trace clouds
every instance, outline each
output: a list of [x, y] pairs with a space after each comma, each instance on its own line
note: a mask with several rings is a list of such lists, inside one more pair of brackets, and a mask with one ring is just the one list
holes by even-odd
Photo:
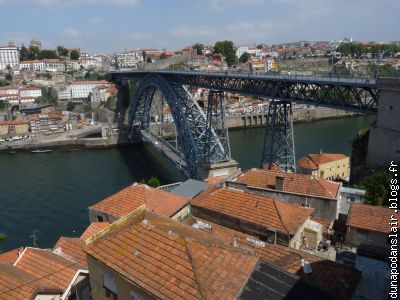
[[66, 28], [61, 31], [61, 33], [62, 35], [68, 38], [78, 38], [82, 37], [82, 33], [79, 31], [73, 28]]

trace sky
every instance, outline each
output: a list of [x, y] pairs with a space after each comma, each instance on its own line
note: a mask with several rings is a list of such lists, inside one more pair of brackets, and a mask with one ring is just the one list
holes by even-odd
[[197, 42], [212, 44], [219, 40], [231, 40], [237, 45], [246, 45], [264, 43], [269, 45], [284, 42], [304, 40], [314, 41], [325, 40], [339, 40], [349, 36], [358, 41], [379, 41], [386, 42], [400, 39], [400, 0], [0, 0], [0, 46], [12, 41], [19, 45], [29, 45], [31, 38], [38, 38], [42, 43], [44, 48], [54, 49], [58, 44], [69, 48], [78, 47], [83, 51], [100, 54], [105, 53], [109, 54], [127, 49], [144, 48], [152, 48], [176, 50]]

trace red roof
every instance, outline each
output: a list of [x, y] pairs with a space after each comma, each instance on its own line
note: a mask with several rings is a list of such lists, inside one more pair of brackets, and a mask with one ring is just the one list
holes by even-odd
[[23, 250], [23, 247], [19, 247], [19, 248], [14, 249], [7, 252], [1, 253], [0, 254], [0, 263], [3, 263], [14, 264], [15, 262], [18, 258], [20, 254]]
[[122, 223], [118, 226], [114, 225], [114, 230], [99, 237], [88, 245], [85, 251], [91, 256], [95, 258], [155, 298], [160, 299], [233, 299], [239, 292], [253, 270], [258, 260], [251, 252], [233, 247], [228, 243], [169, 219], [147, 212], [142, 212], [142, 217], [136, 216], [131, 220], [125, 221], [130, 223]]
[[270, 244], [263, 242], [254, 237], [196, 217], [192, 217], [184, 222], [191, 225], [199, 221], [209, 226], [200, 226], [194, 227], [218, 237], [228, 241], [232, 244], [235, 242], [237, 246], [253, 250], [261, 259], [300, 277], [309, 281], [309, 274], [303, 273], [302, 259], [306, 260], [310, 263], [313, 273], [313, 277], [312, 282], [323, 289], [328, 291], [337, 299], [350, 299], [361, 277], [361, 272], [351, 267], [328, 260], [321, 257], [290, 248], [282, 246]]
[[88, 208], [90, 209], [106, 213], [117, 217], [121, 217], [135, 210], [144, 204], [147, 209], [161, 215], [168, 217], [172, 216], [189, 203], [188, 199], [182, 196], [171, 193], [158, 189], [153, 188], [143, 184], [134, 183], [102, 201]]
[[394, 215], [394, 211], [387, 207], [375, 206], [363, 204], [352, 204], [349, 212], [347, 224], [348, 226], [367, 230], [385, 233], [389, 233], [391, 229], [389, 222], [391, 220], [391, 216]]
[[298, 206], [293, 204], [258, 195], [227, 188], [210, 188], [203, 192], [192, 200], [192, 206], [196, 206], [200, 207], [255, 224], [262, 226], [271, 230], [276, 230], [288, 234], [295, 234], [315, 209]]
[[297, 161], [297, 165], [304, 169], [312, 170], [316, 170], [318, 169], [318, 165], [317, 165], [308, 157], [303, 157]]
[[108, 222], [94, 222], [92, 223], [91, 223], [80, 237], [82, 240], [86, 240], [99, 232], [110, 225], [110, 223]]
[[83, 239], [77, 238], [65, 237], [61, 237], [57, 242], [53, 248], [53, 252], [75, 262], [80, 263], [87, 269], [87, 264], [86, 255], [83, 250], [85, 246], [85, 243]]
[[310, 169], [314, 170], [318, 168], [319, 165], [332, 162], [334, 161], [341, 160], [345, 159], [350, 157], [343, 154], [342, 154], [321, 153], [317, 154], [309, 154], [309, 155], [302, 158], [298, 161], [298, 163], [301, 167]]
[[98, 81], [75, 81], [71, 84], [77, 85], [81, 85], [98, 84], [109, 84], [111, 83], [105, 80], [100, 80]]
[[29, 123], [26, 121], [0, 121], [0, 125], [23, 125]]
[[242, 183], [250, 186], [267, 189], [275, 189], [276, 181], [276, 177], [280, 176], [284, 178], [283, 191], [286, 192], [327, 198], [336, 200], [340, 187], [340, 183], [326, 180], [308, 175], [275, 171], [262, 169], [251, 169], [236, 177], [233, 181], [238, 183]]

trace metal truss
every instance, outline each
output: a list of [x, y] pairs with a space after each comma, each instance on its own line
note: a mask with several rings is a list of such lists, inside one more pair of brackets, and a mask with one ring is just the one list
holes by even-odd
[[151, 73], [159, 74], [170, 82], [183, 85], [202, 87], [211, 89], [256, 96], [273, 98], [278, 100], [293, 101], [293, 102], [357, 112], [367, 114], [376, 114], [378, 105], [378, 90], [374, 80], [352, 78], [327, 77], [305, 76], [291, 76], [264, 74], [259, 75], [255, 74], [219, 73], [196, 72], [180, 71], [149, 71], [147, 72], [113, 72], [111, 76], [115, 79], [120, 78], [139, 78]]
[[[207, 137], [207, 120], [204, 113], [195, 100], [184, 86], [177, 84], [171, 84], [161, 76], [157, 74], [150, 74], [143, 78], [133, 98], [129, 115], [128, 124], [131, 131], [134, 130], [142, 135], [147, 133], [146, 139], [154, 144], [161, 152], [162, 150], [155, 141], [156, 139], [150, 135], [150, 112], [152, 100], [157, 89], [160, 90], [168, 105], [174, 120], [178, 135], [178, 147], [174, 149], [175, 155], [170, 152], [167, 156], [187, 176], [191, 178], [197, 178], [200, 165], [213, 160], [205, 156], [206, 148], [206, 137], [219, 157], [229, 157], [226, 153], [213, 129], [211, 131], [211, 135]], [[184, 157], [185, 164], [177, 163], [177, 159]], [[171, 151], [171, 145], [166, 145], [169, 151]]]
[[[207, 150], [206, 157], [211, 162], [218, 162], [230, 160], [231, 156], [228, 128], [225, 125], [226, 113], [226, 109], [224, 95], [224, 91], [216, 91], [210, 90], [208, 95], [207, 118], [206, 145], [205, 149]], [[217, 135], [220, 143], [214, 143], [212, 139], [214, 135], [212, 131]], [[221, 144], [225, 152], [218, 151], [220, 150], [220, 145]]]
[[262, 168], [266, 163], [268, 170], [272, 168], [273, 162], [286, 172], [295, 172], [296, 170], [295, 152], [293, 132], [292, 107], [291, 102], [285, 101], [278, 101], [272, 100], [269, 106], [268, 117], [266, 128], [263, 154], [261, 164]]

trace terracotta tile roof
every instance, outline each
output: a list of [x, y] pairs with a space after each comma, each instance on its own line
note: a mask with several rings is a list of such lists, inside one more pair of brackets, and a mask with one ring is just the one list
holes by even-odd
[[14, 264], [17, 259], [18, 259], [20, 253], [22, 253], [24, 249], [22, 248], [24, 247], [20, 247], [7, 252], [5, 252], [0, 254], [0, 263], [3, 263]]
[[34, 248], [26, 248], [15, 264], [19, 268], [30, 274], [39, 278], [46, 278], [46, 280], [52, 283], [52, 285], [64, 291], [69, 285], [78, 269], [84, 268], [81, 263], [78, 263], [54, 253], [49, 250]]
[[83, 240], [85, 240], [91, 237], [111, 224], [108, 222], [94, 222], [90, 224], [80, 237]]
[[335, 182], [313, 177], [309, 175], [300, 174], [283, 172], [278, 172], [270, 170], [260, 169], [250, 169], [237, 177], [233, 180], [234, 182], [246, 184], [250, 186], [268, 189], [275, 189], [276, 177], [280, 176], [284, 177], [283, 191], [286, 192], [328, 198], [336, 200], [340, 187], [340, 183]]
[[4, 300], [27, 299], [34, 299], [36, 294], [39, 292], [49, 292], [51, 291], [56, 294], [64, 292], [58, 288], [48, 281], [44, 279], [41, 279], [32, 274], [28, 273], [21, 269], [10, 265], [0, 263], [0, 299]]
[[74, 85], [81, 85], [98, 84], [111, 84], [111, 83], [105, 80], [100, 80], [98, 81], [75, 81], [71, 83]]
[[209, 177], [203, 180], [206, 182], [212, 185], [216, 184], [224, 180], [224, 178], [220, 176], [215, 176], [217, 177]]
[[282, 246], [270, 244], [263, 242], [254, 237], [211, 222], [195, 217], [186, 220], [185, 224], [192, 225], [199, 222], [209, 226], [196, 226], [198, 229], [236, 244], [237, 246], [252, 250], [262, 259], [280, 268], [298, 276], [310, 281], [309, 274], [304, 274], [301, 260], [304, 259], [309, 262], [312, 268], [313, 276], [312, 282], [321, 288], [327, 291], [338, 299], [350, 299], [361, 277], [361, 272], [351, 267], [328, 260], [321, 257], [290, 248]]
[[57, 242], [53, 248], [53, 252], [75, 262], [80, 263], [87, 270], [87, 261], [85, 252], [83, 250], [86, 244], [84, 240], [79, 238], [64, 237], [60, 237], [60, 238]]
[[350, 209], [348, 218], [347, 222], [347, 226], [368, 230], [373, 231], [385, 233], [389, 233], [391, 229], [389, 222], [391, 217], [394, 213], [393, 210], [386, 207], [368, 205], [364, 204], [352, 204]]
[[349, 158], [349, 157], [343, 154], [322, 153], [321, 153], [317, 154], [309, 154], [308, 157], [317, 165], [318, 165], [335, 161], [344, 159]]
[[145, 203], [147, 209], [161, 215], [168, 217], [172, 216], [189, 203], [189, 200], [184, 197], [158, 189], [153, 188], [143, 184], [134, 183], [102, 201], [88, 208], [90, 209], [106, 213], [117, 217], [121, 217], [136, 209]]
[[306, 208], [289, 203], [258, 195], [227, 188], [209, 189], [207, 193], [202, 193], [197, 197], [192, 200], [192, 206], [197, 206], [232, 217], [259, 225], [272, 230], [277, 230], [284, 233], [294, 234], [307, 219], [311, 215], [314, 210], [310, 208]]
[[303, 157], [297, 161], [297, 165], [302, 168], [312, 170], [316, 170], [318, 169], [318, 165], [315, 164], [309, 157], [305, 156], [306, 157]]
[[234, 299], [253, 270], [258, 260], [250, 251], [232, 247], [226, 242], [169, 219], [157, 216], [149, 212], [143, 212], [143, 216], [130, 225], [116, 225], [119, 221], [111, 225], [115, 230], [96, 239], [87, 245], [86, 252], [102, 262], [114, 271], [122, 275], [128, 280], [146, 291], [155, 298], [166, 299]]
[[[272, 171], [279, 172], [284, 172], [277, 164], [273, 163], [272, 162], [271, 169]], [[268, 163], [264, 163], [262, 167], [262, 169], [268, 170], [269, 165]]]

